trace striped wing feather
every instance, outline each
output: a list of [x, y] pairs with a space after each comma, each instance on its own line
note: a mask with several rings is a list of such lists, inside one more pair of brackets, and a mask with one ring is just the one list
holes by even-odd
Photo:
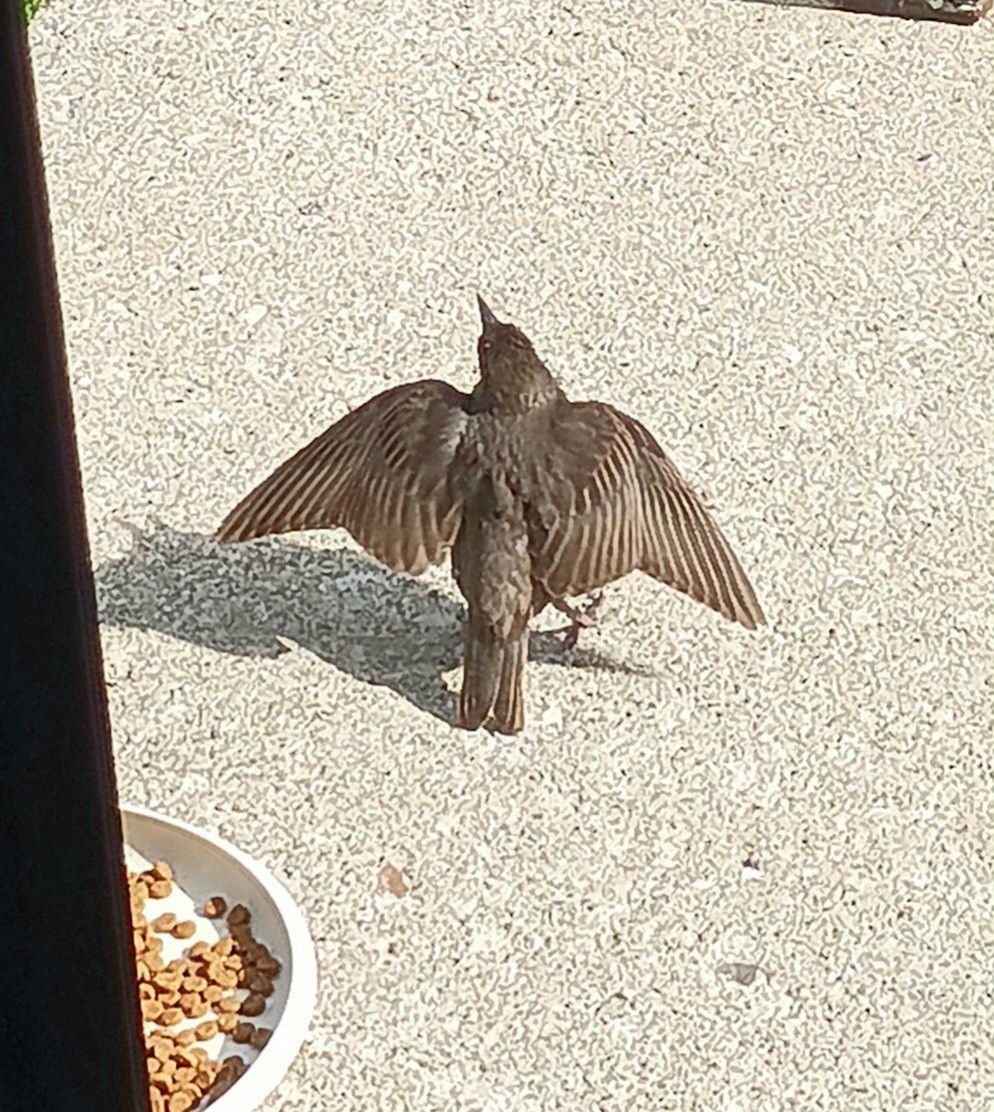
[[640, 423], [609, 406], [590, 402], [564, 403], [552, 427], [535, 481], [531, 527], [534, 576], [552, 597], [583, 593], [604, 585], [634, 570], [641, 570], [750, 629], [766, 621], [750, 583], [716, 523], [650, 433]]
[[454, 541], [462, 509], [449, 470], [465, 428], [467, 396], [444, 382], [427, 380], [390, 389], [355, 409], [280, 466], [229, 513], [216, 534], [221, 542], [245, 541], [263, 535], [342, 526], [373, 555], [393, 570], [420, 574], [429, 564], [440, 563]]

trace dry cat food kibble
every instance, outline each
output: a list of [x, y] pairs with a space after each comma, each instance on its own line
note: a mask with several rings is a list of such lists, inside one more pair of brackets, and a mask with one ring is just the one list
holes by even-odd
[[238, 904], [228, 913], [227, 921], [230, 928], [246, 925], [251, 921], [251, 913], [244, 905]]
[[266, 1028], [256, 1028], [250, 1039], [250, 1044], [254, 1050], [260, 1051], [266, 1046], [271, 1035], [271, 1030]]
[[241, 1015], [250, 1018], [258, 1017], [262, 1014], [265, 1008], [265, 999], [258, 994], [250, 993], [250, 995], [242, 1001], [238, 1010]]
[[206, 901], [204, 907], [204, 913], [206, 917], [214, 919], [223, 917], [227, 908], [227, 904], [223, 897], [219, 896], [215, 896]]
[[245, 1065], [242, 1059], [236, 1055], [225, 1059], [221, 1065], [210, 1093], [210, 1101], [215, 1100], [230, 1088], [245, 1070]]
[[251, 1045], [254, 1049], [261, 1050], [267, 1041], [270, 1033], [268, 1029], [258, 1028], [253, 1024], [248, 1022], [242, 1022], [237, 1024], [232, 1035], [233, 1041], [242, 1044]]
[[174, 875], [169, 864], [159, 861], [143, 873], [127, 873], [141, 1011], [146, 1024], [147, 1064], [152, 1112], [191, 1112], [227, 1091], [243, 1073], [246, 1065], [237, 1054], [215, 1062], [198, 1042], [208, 1042], [221, 1034], [258, 1052], [266, 1045], [271, 1031], [246, 1020], [261, 1016], [282, 967], [266, 947], [251, 934], [251, 911], [239, 903], [228, 912], [225, 898], [216, 895], [204, 903], [204, 916], [217, 920], [226, 915], [229, 935], [212, 943], [195, 940], [182, 957], [166, 963], [162, 958], [163, 934], [182, 941], [194, 938], [197, 928], [193, 920], [180, 920], [171, 912], [163, 912], [149, 922], [144, 913], [147, 900], [166, 898], [173, 893]]

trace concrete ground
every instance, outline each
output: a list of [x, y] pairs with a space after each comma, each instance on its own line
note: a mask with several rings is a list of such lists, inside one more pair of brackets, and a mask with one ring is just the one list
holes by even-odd
[[[276, 868], [302, 903], [317, 941], [323, 985], [311, 1039], [267, 1110], [977, 1110], [994, 1103], [991, 988], [992, 644], [990, 637], [994, 327], [992, 23], [968, 29], [727, 0], [687, 3], [383, 0], [320, 3], [50, 0], [31, 30], [122, 796], [223, 833]], [[571, 659], [548, 634], [534, 637], [526, 733], [512, 740], [452, 728], [461, 607], [446, 568], [415, 582], [386, 573], [340, 533], [294, 536], [221, 552], [208, 538], [227, 509], [281, 459], [370, 393], [421, 376], [474, 381], [477, 290], [530, 334], [571, 395], [612, 401], [645, 421], [716, 507], [772, 621], [753, 636], [641, 576], [607, 590], [608, 618]], [[407, 895], [382, 890], [384, 866], [403, 871]]]

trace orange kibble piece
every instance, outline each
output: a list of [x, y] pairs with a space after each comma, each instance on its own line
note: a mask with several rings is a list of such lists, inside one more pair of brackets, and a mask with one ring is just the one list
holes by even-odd
[[177, 918], [175, 914], [171, 912], [166, 912], [157, 917], [151, 924], [153, 929], [159, 932], [166, 933], [171, 932], [177, 922]]
[[204, 998], [207, 1002], [216, 1006], [220, 1001], [224, 994], [224, 989], [220, 986], [216, 984], [209, 984], [202, 994]]
[[172, 1041], [158, 1036], [153, 1036], [148, 1043], [153, 1055], [163, 1064], [169, 1061], [172, 1056], [173, 1050]]
[[162, 899], [168, 897], [172, 891], [172, 883], [168, 880], [154, 880], [147, 888], [147, 894], [150, 899]]
[[213, 948], [215, 953], [220, 956], [225, 957], [229, 956], [235, 950], [235, 944], [233, 938], [227, 937], [218, 941]]
[[188, 1028], [176, 1033], [175, 1039], [177, 1046], [181, 1048], [188, 1048], [192, 1046], [195, 1041], [195, 1037], [193, 1029]]
[[[178, 1050], [178, 1058], [188, 1066], [195, 1067], [206, 1057], [206, 1052], [201, 1048], [194, 1045]], [[196, 1035], [194, 1031], [195, 1039]]]
[[230, 1034], [234, 1032], [239, 1022], [237, 1015], [233, 1013], [226, 1012], [219, 1015], [217, 1021], [219, 1031], [225, 1034]]
[[183, 940], [191, 938], [196, 933], [196, 927], [193, 921], [189, 920], [176, 923], [171, 930], [173, 937]]
[[147, 967], [152, 975], [162, 972], [165, 968], [165, 964], [159, 954], [154, 952], [148, 952], [145, 956], [144, 960]]
[[202, 994], [208, 986], [208, 981], [202, 977], [194, 975], [188, 976], [183, 980], [183, 987], [186, 992]]
[[197, 942], [190, 948], [189, 955], [190, 958], [195, 959], [200, 957], [209, 953], [210, 949], [209, 945], [204, 941], [202, 940]]
[[195, 1036], [198, 1041], [205, 1042], [215, 1037], [218, 1033], [218, 1026], [216, 1021], [210, 1020], [199, 1025], [195, 1030]]
[[235, 972], [222, 968], [213, 976], [213, 980], [222, 987], [229, 990], [238, 987], [239, 980], [238, 976]]
[[171, 867], [166, 861], [157, 861], [152, 865], [151, 873], [156, 879], [161, 880], [171, 881], [174, 875]]
[[215, 1010], [220, 1013], [237, 1013], [240, 1009], [240, 1003], [236, 997], [232, 996], [225, 996], [216, 1001]]
[[167, 1108], [169, 1112], [189, 1112], [194, 1106], [193, 1099], [190, 1094], [183, 1092], [174, 1092], [169, 1096]]
[[184, 1014], [181, 1008], [173, 1006], [163, 1011], [159, 1017], [159, 1022], [164, 1026], [169, 1027], [174, 1026], [181, 1022]]
[[155, 998], [143, 1000], [141, 1006], [141, 1010], [142, 1016], [145, 1021], [153, 1021], [160, 1017], [164, 1010], [162, 1004]]

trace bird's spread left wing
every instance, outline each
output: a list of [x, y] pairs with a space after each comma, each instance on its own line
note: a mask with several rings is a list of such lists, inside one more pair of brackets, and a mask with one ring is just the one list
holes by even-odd
[[456, 537], [462, 502], [452, 477], [452, 462], [465, 428], [468, 396], [441, 381], [426, 380], [390, 389], [356, 408], [278, 468], [231, 511], [216, 534], [222, 542], [242, 541], [269, 534], [343, 526], [373, 555], [394, 570], [419, 574], [431, 563], [440, 563]]
[[712, 517], [649, 432], [640, 423], [609, 406], [596, 402], [574, 403], [563, 402], [547, 436], [536, 451], [537, 463], [529, 494], [531, 547], [534, 576], [554, 599], [593, 590], [638, 568], [751, 629], [765, 620], [747, 576]]

